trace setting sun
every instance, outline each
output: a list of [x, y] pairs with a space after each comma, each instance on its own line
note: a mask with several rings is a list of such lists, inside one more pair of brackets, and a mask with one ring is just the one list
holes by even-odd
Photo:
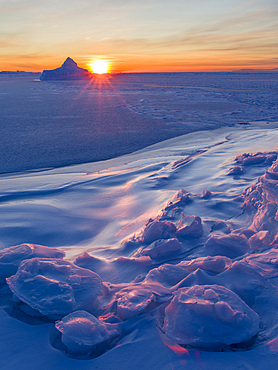
[[110, 66], [108, 61], [107, 60], [103, 60], [99, 59], [100, 60], [95, 60], [89, 63], [88, 65], [92, 72], [98, 74], [104, 74], [109, 72]]

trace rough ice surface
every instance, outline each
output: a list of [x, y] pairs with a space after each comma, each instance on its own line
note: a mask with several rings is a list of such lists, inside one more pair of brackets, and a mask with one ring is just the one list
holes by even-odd
[[188, 288], [184, 288], [177, 290], [174, 294], [173, 298], [165, 310], [165, 319], [163, 329], [171, 339], [180, 344], [209, 349], [220, 347], [226, 345], [236, 344], [248, 341], [259, 332], [259, 316], [251, 309], [235, 294], [226, 288], [216, 285], [211, 285], [197, 286], [199, 285]]
[[132, 318], [142, 314], [151, 312], [155, 308], [164, 302], [169, 300], [172, 294], [170, 290], [160, 285], [155, 285], [145, 282], [144, 284], [136, 283], [137, 284], [132, 284], [119, 290], [115, 288], [115, 293], [110, 303], [106, 308], [105, 311], [112, 312], [122, 320], [128, 320]]
[[212, 257], [208, 256], [206, 257], [202, 257], [194, 259], [188, 261], [184, 261], [180, 262], [179, 266], [182, 266], [186, 271], [191, 272], [195, 271], [199, 268], [209, 271], [209, 272], [217, 274], [226, 270], [231, 264], [231, 259], [227, 257], [221, 256], [216, 256]]
[[168, 256], [173, 256], [174, 254], [179, 252], [182, 246], [182, 245], [178, 240], [177, 238], [173, 238], [169, 239], [161, 239], [157, 240], [152, 243], [147, 247], [143, 248], [138, 251], [139, 255], [145, 256], [149, 256], [153, 259], [160, 259]]
[[6, 279], [10, 288], [17, 298], [39, 312], [43, 315], [63, 315], [93, 303], [102, 292], [102, 281], [98, 275], [89, 270], [81, 268], [69, 262], [59, 259], [34, 258], [22, 262], [16, 274]]
[[164, 286], [169, 287], [174, 286], [184, 279], [197, 270], [202, 270], [214, 275], [218, 274], [226, 270], [230, 266], [232, 262], [230, 258], [222, 256], [216, 256], [212, 257], [208, 256], [209, 257], [202, 257], [194, 259], [187, 261], [183, 261], [175, 265], [167, 264], [163, 264], [157, 268], [150, 270], [145, 279], [145, 281], [149, 281], [158, 282]]
[[155, 241], [159, 239], [167, 239], [175, 235], [176, 227], [172, 222], [168, 221], [149, 220], [141, 234], [140, 239], [139, 238], [140, 243], [148, 245]]
[[84, 354], [98, 355], [105, 351], [108, 347], [110, 342], [117, 334], [117, 329], [100, 321], [93, 315], [85, 311], [79, 310], [81, 311], [76, 311], [64, 317], [55, 323], [55, 327], [61, 334], [61, 341], [66, 346], [67, 352], [74, 356], [75, 355], [86, 355]]
[[63, 258], [65, 254], [64, 252], [57, 249], [44, 246], [40, 245], [24, 243], [19, 245], [6, 248], [0, 251], [0, 282], [5, 281], [6, 278], [16, 273], [19, 265], [24, 260], [33, 258], [37, 257], [46, 258]]
[[244, 235], [228, 234], [230, 235], [215, 234], [210, 237], [205, 244], [208, 255], [214, 256], [218, 255], [222, 255], [226, 256], [230, 258], [234, 258], [244, 254], [250, 251], [250, 247], [249, 243], [247, 239]]
[[178, 221], [177, 226], [177, 230], [176, 235], [180, 237], [187, 237], [198, 238], [202, 235], [203, 231], [201, 219], [199, 216], [191, 216], [182, 214], [182, 218]]
[[150, 306], [153, 301], [154, 303], [156, 299], [154, 293], [148, 289], [144, 289], [143, 287], [138, 289], [126, 289], [122, 290], [116, 294], [115, 298], [117, 302], [117, 314], [122, 320], [126, 320], [139, 314], [147, 310], [148, 306]]
[[[3, 250], [1, 256], [3, 283], [0, 287], [0, 367], [54, 369], [109, 369], [118, 366], [122, 370], [183, 368], [193, 370], [204, 368], [253, 369], [276, 368], [278, 359], [278, 293], [278, 190], [278, 177], [276, 113], [275, 77], [241, 75], [240, 81], [226, 74], [219, 76], [188, 74], [181, 78], [184, 86], [171, 73], [160, 80], [151, 76], [119, 76], [117, 85], [125, 102], [120, 102], [114, 90], [106, 87], [103, 95], [98, 87], [84, 91], [82, 82], [31, 82], [15, 92], [8, 82], [0, 100], [3, 147], [1, 172], [23, 171], [1, 175], [0, 248], [27, 242], [53, 246], [57, 248], [17, 246]], [[30, 124], [35, 122], [36, 132], [50, 132], [41, 147], [34, 136], [28, 152], [19, 135], [27, 127], [21, 122], [18, 104], [8, 107], [6, 97], [11, 93], [28, 105]], [[84, 163], [126, 153], [192, 130], [206, 129], [151, 146], [134, 154], [102, 162]], [[62, 117], [60, 109], [50, 117], [46, 107], [53, 106], [62, 104], [70, 112]], [[69, 100], [84, 92], [74, 109], [68, 106]], [[18, 133], [13, 144], [7, 140], [11, 127]], [[83, 165], [54, 169], [49, 167], [82, 162]], [[25, 151], [27, 160], [17, 154], [22, 145]], [[37, 156], [37, 147], [46, 151], [44, 158]], [[23, 172], [44, 166], [44, 171]], [[28, 89], [31, 105], [23, 97]], [[228, 127], [210, 130], [226, 123]], [[94, 137], [96, 127], [102, 131]], [[103, 106], [95, 104], [100, 97]], [[94, 122], [95, 117], [102, 117], [101, 121]], [[68, 129], [58, 131], [63, 125]], [[13, 113], [17, 105], [18, 115]]]

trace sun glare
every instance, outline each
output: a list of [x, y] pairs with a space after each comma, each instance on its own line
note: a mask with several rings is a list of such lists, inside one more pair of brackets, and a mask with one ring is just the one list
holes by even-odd
[[110, 68], [109, 63], [107, 60], [103, 60], [99, 59], [100, 60], [95, 60], [89, 63], [88, 65], [90, 69], [93, 73], [99, 74], [103, 74], [108, 73]]

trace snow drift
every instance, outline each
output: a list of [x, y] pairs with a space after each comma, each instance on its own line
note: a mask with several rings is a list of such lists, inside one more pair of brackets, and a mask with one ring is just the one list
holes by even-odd
[[[54, 248], [25, 244], [4, 249], [0, 255], [3, 284], [6, 277], [7, 285], [2, 284], [3, 300], [11, 320], [34, 321], [35, 310], [38, 314], [36, 320], [47, 320], [49, 326], [41, 325], [50, 337], [50, 349], [45, 350], [54, 365], [59, 350], [71, 358], [59, 354], [70, 367], [77, 358], [90, 360], [84, 367], [97, 366], [107, 368], [120, 359], [125, 359], [122, 369], [145, 367], [133, 355], [140, 352], [149, 354], [145, 360], [148, 367], [168, 369], [170, 360], [175, 368], [197, 369], [199, 365], [198, 356], [212, 369], [216, 359], [222, 367], [229, 363], [238, 367], [244, 362], [263, 366], [267, 357], [272, 364], [278, 359], [277, 343], [278, 271], [278, 210], [278, 159], [275, 150], [232, 156], [230, 152], [223, 160], [225, 145], [233, 147], [231, 143], [222, 141], [222, 144], [209, 149], [206, 154], [187, 158], [175, 165], [177, 158], [159, 159], [157, 164], [149, 163], [149, 154], [144, 158], [136, 158], [136, 164], [125, 161], [108, 170], [84, 171], [79, 173], [78, 181], [71, 178], [72, 198], [68, 198], [71, 189], [61, 193], [62, 201], [75, 198], [77, 190], [89, 197], [90, 193], [99, 201], [93, 211], [101, 218], [113, 214], [115, 219], [102, 227], [96, 237], [95, 245], [79, 245], [80, 249], [67, 246], [64, 252]], [[215, 174], [210, 170], [200, 174], [200, 164], [217, 168]], [[146, 204], [137, 215], [132, 202], [138, 206], [146, 196]], [[133, 219], [125, 224], [124, 219], [130, 208]], [[92, 208], [86, 208], [86, 221], [92, 213]], [[141, 191], [143, 196], [137, 204], [136, 197]], [[241, 148], [247, 146], [244, 135]], [[239, 165], [242, 170], [230, 170]], [[235, 134], [235, 142], [241, 142]], [[164, 188], [160, 186], [163, 177]]]

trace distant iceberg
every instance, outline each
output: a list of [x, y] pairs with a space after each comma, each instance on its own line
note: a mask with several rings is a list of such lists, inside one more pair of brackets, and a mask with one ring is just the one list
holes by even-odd
[[40, 76], [40, 80], [69, 80], [84, 79], [90, 77], [91, 73], [88, 70], [78, 67], [76, 62], [72, 59], [68, 57], [62, 65], [62, 66], [56, 69], [50, 70], [44, 70]]

